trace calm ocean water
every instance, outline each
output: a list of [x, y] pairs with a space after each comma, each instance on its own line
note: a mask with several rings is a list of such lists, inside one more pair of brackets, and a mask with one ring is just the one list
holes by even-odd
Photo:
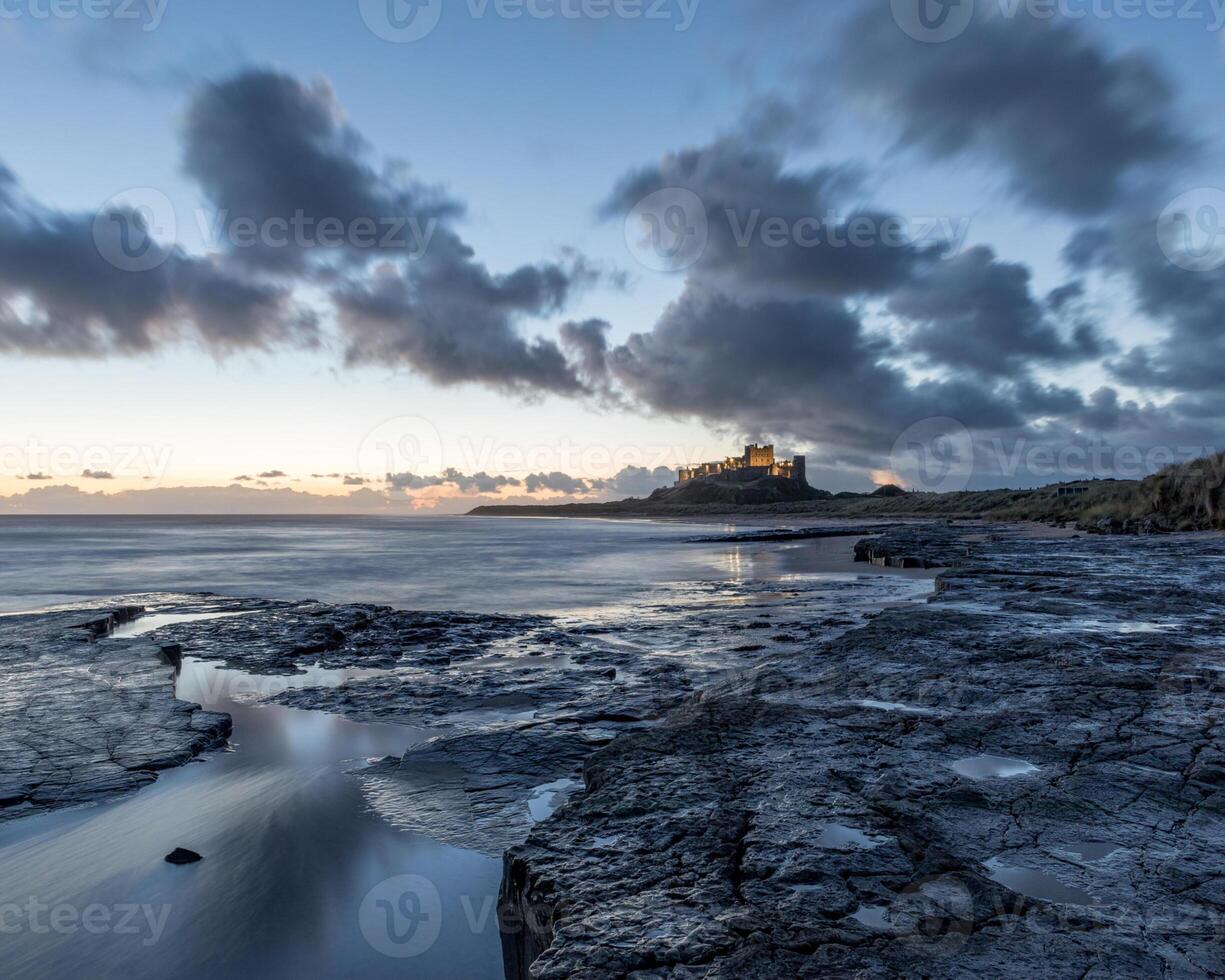
[[516, 612], [556, 611], [623, 601], [653, 581], [718, 578], [726, 574], [726, 548], [681, 544], [682, 539], [713, 530], [703, 526], [634, 522], [429, 517], [421, 518], [49, 517], [0, 519], [0, 612], [22, 611], [81, 599], [145, 592], [207, 592], [268, 598], [374, 602], [402, 608]]

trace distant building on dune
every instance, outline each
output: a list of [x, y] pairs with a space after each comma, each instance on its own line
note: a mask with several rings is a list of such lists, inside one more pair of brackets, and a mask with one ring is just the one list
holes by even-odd
[[792, 479], [807, 487], [806, 470], [806, 456], [796, 456], [792, 461], [776, 460], [774, 446], [760, 446], [753, 444], [745, 447], [744, 455], [740, 457], [729, 457], [720, 462], [705, 463], [680, 469], [677, 487], [699, 480], [726, 482], [748, 482], [769, 477]]

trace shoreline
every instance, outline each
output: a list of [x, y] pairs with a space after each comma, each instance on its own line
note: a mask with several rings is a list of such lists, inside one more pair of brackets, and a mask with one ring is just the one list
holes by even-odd
[[[259, 703], [362, 726], [416, 725], [430, 737], [351, 773], [379, 820], [446, 845], [504, 857], [499, 913], [510, 977], [560, 977], [706, 968], [711, 976], [790, 977], [819, 964], [824, 972], [1005, 971], [1010, 962], [1043, 961], [1032, 945], [1039, 921], [1075, 969], [1150, 970], [1169, 960], [1171, 939], [1140, 940], [1125, 922], [1174, 898], [1131, 886], [1135, 862], [1148, 860], [1138, 831], [1115, 834], [1105, 886], [1095, 861], [1068, 864], [1069, 824], [1057, 816], [1135, 782], [1090, 764], [1152, 743], [1140, 729], [1193, 711], [1212, 718], [1220, 690], [1206, 617], [1225, 616], [1225, 599], [1186, 570], [1225, 559], [1225, 538], [1218, 534], [1105, 539], [1036, 524], [903, 522], [675, 539], [675, 546], [729, 544], [770, 574], [637, 608], [617, 627], [584, 618], [418, 613], [381, 607], [163, 596], [158, 632], [91, 646], [142, 658], [193, 656], [261, 680]], [[1187, 795], [1212, 791], [1221, 742], [1211, 729], [1189, 729], [1179, 791], [1152, 775], [1161, 800], [1142, 799], [1145, 819], [1180, 821], [1217, 811]], [[957, 775], [952, 764], [979, 758], [1010, 759], [1018, 775], [983, 779]], [[1073, 736], [1083, 725], [1105, 725], [1130, 704], [1137, 733]], [[1042, 846], [1018, 849], [995, 821], [1006, 810]], [[911, 925], [933, 916], [956, 949], [936, 948]], [[1178, 941], [1209, 967], [1222, 966], [1195, 933]], [[1225, 901], [1194, 895], [1196, 915], [1225, 917]], [[684, 623], [674, 645], [682, 663], [658, 643]], [[952, 907], [923, 890], [933, 881], [952, 896]], [[1148, 621], [1152, 630], [1120, 631], [1107, 624]], [[880, 591], [862, 592], [864, 574], [880, 577]], [[211, 617], [174, 623], [175, 609]], [[810, 593], [800, 583], [813, 573], [824, 585]], [[1196, 601], [1175, 601], [1190, 586]]]

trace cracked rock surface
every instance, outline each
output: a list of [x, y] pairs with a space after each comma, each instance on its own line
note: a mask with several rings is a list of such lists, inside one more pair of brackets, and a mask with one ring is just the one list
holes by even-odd
[[1225, 540], [1218, 536], [1064, 540], [953, 528], [928, 529], [930, 548], [913, 528], [875, 540], [867, 560], [956, 560], [929, 604], [889, 610], [840, 637], [776, 655], [691, 696], [658, 727], [619, 738], [586, 759], [585, 788], [506, 856], [502, 919], [518, 927], [508, 955], [509, 975], [550, 980], [573, 977], [1204, 977], [1225, 975], [1225, 712]]
[[0, 694], [0, 821], [47, 809], [100, 801], [153, 782], [158, 771], [183, 765], [230, 735], [230, 718], [175, 699], [173, 657], [152, 641], [105, 639], [116, 626], [132, 621], [142, 613], [140, 606], [103, 606], [0, 618], [0, 674], [5, 679]]
[[[243, 615], [163, 626], [150, 636], [181, 646], [184, 656], [223, 661], [229, 667], [276, 679], [305, 674], [287, 691], [268, 684], [264, 698], [289, 707], [342, 714], [356, 721], [403, 724], [437, 733], [427, 743], [355, 771], [372, 809], [393, 824], [449, 844], [497, 855], [519, 842], [579, 785], [583, 760], [619, 735], [654, 728], [691, 694], [728, 674], [798, 645], [812, 644], [861, 622], [888, 600], [929, 593], [930, 581], [857, 575], [850, 563], [844, 576], [777, 582], [688, 582], [663, 586], [643, 602], [568, 618], [409, 612], [373, 606], [282, 603], [217, 605]], [[343, 684], [312, 683], [311, 671], [344, 670]]]

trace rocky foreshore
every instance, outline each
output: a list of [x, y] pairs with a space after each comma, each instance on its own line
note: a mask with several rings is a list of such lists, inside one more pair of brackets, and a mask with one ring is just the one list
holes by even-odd
[[[0, 714], [11, 738], [0, 744], [0, 819], [106, 799], [147, 783], [226, 739], [230, 718], [174, 699], [174, 669], [190, 660], [223, 664], [230, 679], [258, 679], [250, 698], [437, 733], [402, 753], [353, 770], [370, 808], [395, 824], [461, 847], [506, 855], [501, 911], [510, 977], [1192, 977], [1222, 975], [1225, 902], [1222, 715], [1225, 540], [1217, 536], [1044, 536], [1014, 527], [940, 524], [863, 528], [855, 553], [864, 568], [947, 568], [934, 586], [927, 576], [785, 575], [663, 586], [623, 609], [564, 617], [396, 611], [387, 607], [173, 595], [132, 597], [57, 612], [4, 617], [0, 664], [7, 678]], [[797, 558], [826, 528], [803, 528], [776, 539]], [[155, 631], [123, 637], [136, 618]]]
[[176, 700], [174, 693], [174, 661], [178, 651], [141, 639], [107, 639], [114, 629], [144, 614], [143, 606], [102, 606], [0, 618], [0, 674], [5, 678], [0, 698], [0, 821], [42, 810], [101, 801], [152, 782], [160, 771], [182, 765], [230, 735], [231, 718]]
[[658, 728], [620, 738], [588, 758], [584, 791], [506, 856], [504, 919], [520, 927], [510, 954], [510, 975], [547, 980], [576, 977], [1205, 977], [1225, 974], [1225, 744], [1222, 720], [1225, 543], [1218, 537], [1050, 539], [941, 529], [925, 547], [913, 532], [875, 541], [863, 556], [880, 563], [957, 559], [927, 606], [887, 610], [865, 626], [822, 644], [800, 646], [692, 696]]

